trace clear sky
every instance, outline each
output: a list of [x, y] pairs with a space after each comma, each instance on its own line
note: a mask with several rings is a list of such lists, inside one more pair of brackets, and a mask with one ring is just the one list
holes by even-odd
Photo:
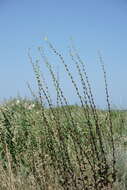
[[[29, 96], [30, 94], [26, 84], [27, 80], [35, 89], [35, 83], [31, 65], [29, 63], [27, 52], [28, 48], [31, 48], [33, 57], [38, 57], [37, 50], [36, 50], [38, 46], [46, 46], [46, 44], [43, 40], [45, 36], [54, 44], [57, 49], [64, 53], [64, 57], [68, 60], [68, 46], [70, 43], [69, 39], [72, 37], [77, 48], [81, 56], [87, 63], [88, 72], [93, 89], [96, 101], [99, 106], [105, 106], [105, 101], [103, 82], [103, 77], [100, 66], [98, 63], [98, 57], [97, 52], [99, 49], [102, 53], [107, 73], [110, 93], [112, 104], [118, 107], [127, 107], [127, 87], [126, 83], [127, 67], [127, 0], [0, 0], [0, 100], [11, 97], [15, 97], [18, 93], [22, 96]], [[71, 94], [72, 92], [69, 87], [68, 80], [66, 77], [62, 77], [61, 73], [60, 79], [62, 83], [66, 84], [65, 91], [71, 99], [74, 104], [77, 100], [76, 97]], [[45, 69], [42, 73], [46, 74]], [[75, 73], [72, 65], [72, 71]], [[46, 78], [49, 81], [48, 75]]]

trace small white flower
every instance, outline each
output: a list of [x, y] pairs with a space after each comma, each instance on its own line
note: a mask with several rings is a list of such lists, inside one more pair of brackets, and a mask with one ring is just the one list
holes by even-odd
[[24, 106], [27, 110], [28, 105], [25, 101]]
[[35, 107], [35, 104], [32, 104], [28, 106], [28, 110], [30, 110]]
[[17, 99], [16, 104], [19, 104], [20, 102], [20, 100], [18, 100]]
[[31, 107], [34, 108], [35, 106], [35, 104], [32, 104]]

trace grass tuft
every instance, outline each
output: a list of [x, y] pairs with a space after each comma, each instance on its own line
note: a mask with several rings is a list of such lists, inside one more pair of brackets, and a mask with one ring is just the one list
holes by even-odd
[[77, 96], [80, 102], [80, 105], [70, 105], [59, 79], [58, 74], [55, 70], [45, 54], [44, 49], [40, 48], [38, 49], [43, 62], [50, 75], [56, 96], [57, 106], [53, 105], [53, 100], [49, 88], [48, 83], [45, 79], [44, 73], [41, 72], [41, 67], [39, 61], [33, 62], [32, 57], [29, 52], [28, 56], [34, 72], [39, 94], [35, 94], [28, 83], [28, 87], [33, 97], [31, 100], [20, 98], [16, 98], [6, 101], [0, 108], [0, 190], [10, 189], [14, 190], [25, 189], [56, 190], [88, 190], [125, 189], [127, 188], [126, 151], [127, 142], [126, 135], [127, 134], [126, 127], [127, 121], [126, 119], [127, 111], [113, 110], [111, 108], [107, 82], [106, 72], [104, 66], [103, 61], [101, 56], [99, 56], [104, 77], [104, 81], [107, 106], [108, 110], [101, 110], [97, 109], [88, 75], [87, 76], [86, 66], [74, 48], [70, 48], [69, 52], [71, 60], [77, 70], [81, 86], [80, 88], [63, 56], [46, 38], [46, 42], [53, 55], [55, 55], [59, 62], [64, 68], [75, 91], [75, 96]]

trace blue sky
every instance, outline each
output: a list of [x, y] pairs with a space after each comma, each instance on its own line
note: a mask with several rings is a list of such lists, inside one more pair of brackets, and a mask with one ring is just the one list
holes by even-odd
[[[65, 60], [69, 61], [68, 54], [68, 47], [70, 43], [70, 38], [73, 38], [76, 47], [83, 60], [85, 60], [87, 65], [87, 69], [95, 97], [98, 106], [105, 106], [105, 100], [102, 70], [98, 62], [98, 57], [97, 53], [100, 49], [104, 60], [108, 78], [109, 89], [112, 105], [119, 107], [127, 107], [127, 87], [126, 83], [127, 65], [127, 0], [21, 0], [0, 0], [0, 77], [0, 100], [11, 97], [15, 97], [18, 93], [22, 96], [31, 96], [26, 84], [27, 80], [35, 90], [36, 89], [35, 85], [34, 76], [27, 54], [28, 48], [31, 48], [32, 56], [37, 59], [39, 55], [37, 51], [38, 46], [47, 46], [46, 42], [43, 40], [46, 35], [48, 38], [60, 52], [63, 52]], [[68, 82], [68, 78], [63, 75], [64, 70], [61, 66], [60, 73], [60, 80], [63, 85], [65, 85], [65, 92], [72, 103], [76, 103], [77, 99], [73, 94]], [[50, 78], [46, 70], [42, 68], [44, 74], [49, 83], [49, 87], [51, 85]], [[54, 65], [54, 57], [50, 56], [48, 51], [49, 58]], [[70, 64], [75, 77], [75, 71], [71, 62]], [[56, 60], [55, 68], [57, 63]]]

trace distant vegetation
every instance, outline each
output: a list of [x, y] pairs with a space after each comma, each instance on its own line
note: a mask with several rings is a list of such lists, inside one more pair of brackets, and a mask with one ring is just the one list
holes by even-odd
[[107, 110], [101, 110], [97, 109], [93, 96], [92, 90], [86, 70], [86, 66], [74, 48], [70, 48], [70, 56], [74, 65], [77, 69], [83, 91], [83, 96], [81, 95], [79, 87], [73, 77], [73, 74], [70, 70], [63, 57], [54, 47], [51, 43], [47, 41], [49, 47], [53, 54], [57, 56], [59, 60], [64, 67], [76, 92], [75, 95], [79, 98], [80, 106], [73, 105], [69, 105], [68, 101], [58, 79], [57, 74], [53, 69], [51, 64], [48, 61], [42, 49], [39, 47], [39, 51], [45, 65], [48, 69], [56, 92], [57, 106], [53, 105], [48, 86], [40, 69], [38, 61], [34, 63], [30, 54], [29, 57], [35, 75], [38, 88], [38, 94], [34, 93], [30, 85], [28, 85], [30, 91], [33, 96], [32, 100], [17, 98], [7, 101], [0, 106], [0, 190], [6, 190], [77, 190], [108, 190], [112, 189], [117, 190], [123, 190], [127, 189], [127, 170], [126, 166], [127, 156], [127, 128], [127, 112], [120, 110], [111, 110], [110, 101], [108, 90], [106, 74], [102, 58], [99, 56], [104, 76], [104, 87], [107, 103]]

